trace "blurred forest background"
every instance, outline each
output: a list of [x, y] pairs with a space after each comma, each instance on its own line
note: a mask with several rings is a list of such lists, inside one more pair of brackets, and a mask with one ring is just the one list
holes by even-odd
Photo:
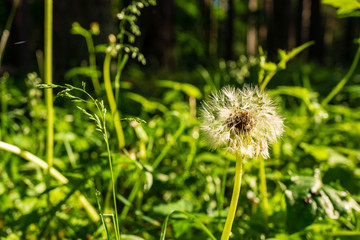
[[[264, 1], [252, 0], [247, 1], [235, 0], [189, 0], [185, 2], [180, 0], [158, 0], [157, 5], [145, 9], [138, 23], [143, 33], [136, 44], [145, 56], [148, 63], [143, 70], [151, 70], [152, 75], [172, 71], [194, 70], [198, 65], [209, 66], [214, 66], [219, 59], [232, 60], [236, 59], [241, 55], [256, 55], [260, 45], [272, 60], [276, 59], [278, 49], [289, 50], [313, 39], [316, 43], [302, 54], [302, 59], [307, 62], [312, 61], [324, 66], [331, 67], [348, 66], [351, 62], [356, 46], [352, 41], [358, 36], [360, 28], [360, 18], [336, 19], [336, 9], [321, 4], [321, 0], [268, 0]], [[101, 32], [99, 36], [95, 38], [95, 44], [106, 41], [108, 35], [117, 29], [116, 14], [131, 1], [109, 0], [63, 0], [54, 2], [54, 69], [56, 82], [62, 77], [61, 73], [75, 66], [87, 57], [87, 50], [81, 38], [70, 33], [72, 23], [76, 21], [86, 28], [93, 22], [99, 22]], [[37, 68], [35, 51], [43, 47], [43, 1], [35, 0], [21, 1], [17, 10], [2, 67], [1, 72], [7, 71], [13, 74], [22, 74]], [[0, 5], [0, 23], [5, 24], [13, 0], [1, 0]]]

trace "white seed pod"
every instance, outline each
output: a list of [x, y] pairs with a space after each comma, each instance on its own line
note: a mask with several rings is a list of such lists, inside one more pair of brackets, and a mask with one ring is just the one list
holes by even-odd
[[267, 94], [256, 87], [244, 86], [242, 90], [230, 86], [226, 86], [216, 93], [211, 94], [209, 101], [202, 103], [201, 116], [202, 122], [201, 129], [205, 137], [210, 148], [214, 149], [225, 146], [229, 152], [250, 158], [256, 157], [260, 155], [265, 158], [269, 158], [269, 153], [268, 149], [269, 145], [275, 141], [278, 137], [282, 135], [284, 126], [282, 117], [278, 114], [278, 110], [272, 100]]

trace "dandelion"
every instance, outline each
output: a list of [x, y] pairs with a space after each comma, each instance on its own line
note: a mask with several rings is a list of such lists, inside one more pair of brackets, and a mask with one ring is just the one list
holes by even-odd
[[234, 187], [228, 215], [225, 224], [222, 235], [221, 240], [225, 240], [229, 239], [238, 201], [241, 186], [242, 166], [242, 162], [244, 158], [252, 158], [260, 155], [264, 158], [269, 158], [269, 145], [275, 141], [283, 132], [283, 118], [277, 114], [277, 109], [272, 100], [265, 92], [260, 90], [256, 87], [244, 86], [242, 90], [227, 86], [222, 89], [217, 93], [212, 94], [209, 101], [202, 104], [201, 117], [203, 122], [201, 129], [204, 134], [211, 149], [215, 149], [221, 147], [225, 147], [228, 151], [236, 156], [236, 166]]
[[245, 86], [242, 90], [228, 86], [223, 88], [220, 92], [212, 94], [209, 101], [203, 103], [203, 107], [201, 113], [201, 117], [203, 121], [201, 128], [211, 149], [215, 149], [219, 147], [226, 146], [228, 151], [236, 155], [251, 158], [256, 157], [260, 154], [265, 158], [269, 158], [268, 146], [278, 138], [283, 132], [283, 119], [277, 113], [277, 109], [272, 100], [267, 94], [256, 87]]

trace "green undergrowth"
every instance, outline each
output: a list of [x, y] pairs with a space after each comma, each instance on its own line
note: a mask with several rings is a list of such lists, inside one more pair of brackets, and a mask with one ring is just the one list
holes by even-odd
[[[84, 37], [89, 51], [88, 65], [70, 69], [52, 84], [45, 84], [38, 73], [30, 73], [22, 80], [5, 73], [0, 78], [1, 123], [0, 145], [0, 239], [127, 239], [131, 240], [150, 239], [219, 239], [228, 212], [235, 168], [235, 157], [224, 150], [210, 151], [203, 140], [198, 115], [200, 102], [208, 99], [210, 93], [226, 85], [241, 86], [245, 83], [263, 86], [275, 100], [285, 120], [285, 133], [270, 149], [271, 158], [264, 163], [268, 208], [262, 208], [259, 169], [260, 159], [249, 159], [243, 164], [244, 171], [241, 194], [232, 230], [232, 239], [360, 239], [360, 206], [360, 80], [358, 68], [328, 69], [312, 63], [304, 63], [296, 58], [311, 42], [290, 51], [279, 51], [279, 60], [271, 63], [262, 50], [258, 56], [242, 56], [234, 61], [218, 60], [218, 64], [212, 68], [199, 66], [192, 72], [171, 72], [166, 78], [144, 73], [136, 62], [126, 65], [129, 58], [142, 64], [147, 62], [133, 41], [140, 33], [135, 21], [142, 8], [154, 3], [150, 1], [136, 1], [117, 16], [120, 23], [117, 34], [109, 36], [109, 42], [94, 46], [90, 39], [96, 37], [97, 25], [92, 25], [88, 30], [74, 22], [72, 33]], [[46, 163], [47, 114], [43, 88], [51, 88], [54, 92], [54, 140], [52, 169]], [[354, 52], [353, 66], [357, 56]]]

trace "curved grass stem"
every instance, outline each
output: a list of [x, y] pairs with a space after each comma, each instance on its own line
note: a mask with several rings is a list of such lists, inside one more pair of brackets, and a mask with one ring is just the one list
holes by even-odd
[[[90, 68], [96, 72], [97, 68], [96, 61], [95, 49], [93, 41], [91, 34], [88, 34], [85, 38], [89, 53], [89, 64]], [[91, 77], [94, 89], [97, 95], [99, 95], [101, 91], [101, 87], [99, 81], [99, 80], [96, 74], [95, 74]]]
[[0, 43], [0, 66], [1, 68], [3, 56], [8, 39], [10, 35], [10, 32], [13, 21], [15, 16], [16, 10], [19, 4], [19, 1], [13, 1], [13, 4], [11, 9], [10, 14], [8, 18], [6, 23], [5, 28], [1, 36]]
[[351, 78], [355, 71], [360, 59], [360, 43], [359, 45], [353, 61], [350, 68], [347, 73], [340, 81], [332, 90], [328, 95], [321, 103], [322, 106], [326, 106], [335, 96], [335, 95], [339, 93], [340, 91], [349, 80]]
[[117, 108], [115, 99], [111, 84], [110, 75], [110, 70], [111, 54], [107, 53], [105, 57], [104, 64], [103, 75], [104, 73], [104, 83], [108, 101], [110, 106], [111, 114], [112, 112], [113, 120], [114, 124], [117, 135], [119, 148], [121, 150], [125, 145], [125, 141], [123, 131], [120, 120], [120, 116], [119, 112]]
[[[117, 209], [116, 192], [115, 186], [116, 182], [115, 181], [112, 163], [111, 153], [108, 140], [107, 141], [107, 136], [106, 129], [105, 127], [104, 133], [105, 133], [104, 137], [107, 149], [108, 155], [108, 159], [111, 176], [112, 188], [113, 199], [114, 205], [115, 220], [114, 220], [116, 240], [120, 240], [119, 220], [118, 215]], [[104, 121], [105, 123], [105, 118]]]
[[264, 158], [259, 156], [259, 177], [260, 181], [259, 188], [261, 196], [261, 205], [265, 230], [267, 230], [268, 216], [268, 206], [267, 187], [266, 183], [265, 166]]
[[234, 182], [234, 186], [233, 190], [232, 197], [228, 214], [222, 234], [221, 239], [222, 240], [228, 240], [230, 235], [236, 211], [240, 192], [241, 186], [242, 170], [242, 166], [243, 158], [238, 155], [236, 155], [236, 168]]

